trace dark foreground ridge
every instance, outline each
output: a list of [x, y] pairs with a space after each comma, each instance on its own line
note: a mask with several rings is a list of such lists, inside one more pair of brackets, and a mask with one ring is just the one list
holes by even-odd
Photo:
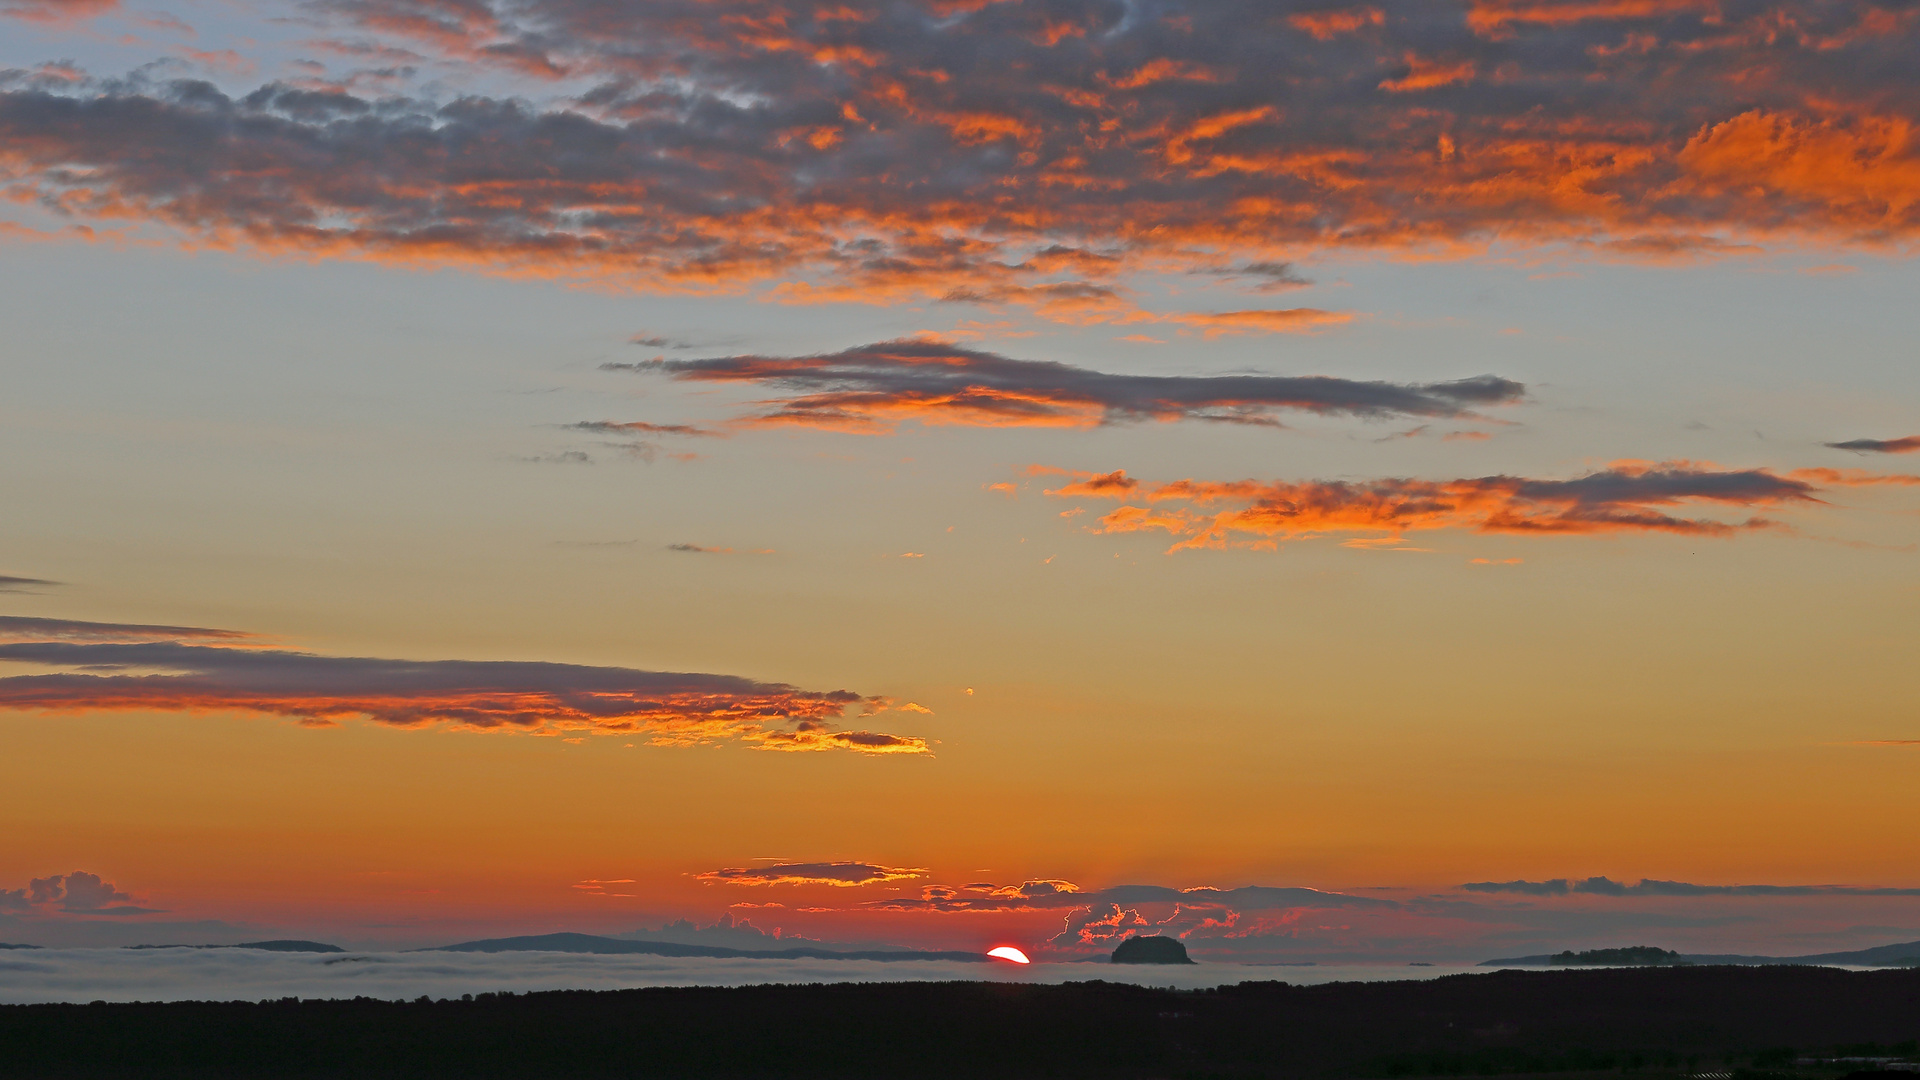
[[540, 951], [573, 953], [628, 954], [722, 958], [875, 960], [879, 961], [930, 960], [988, 962], [992, 959], [981, 953], [954, 951], [877, 950], [839, 951], [810, 947], [764, 950], [621, 939], [574, 933], [553, 934], [477, 940], [417, 951], [494, 952]]
[[45, 1080], [428, 1078], [880, 1078], [884, 1077], [1117, 1078], [1393, 1077], [1622, 1072], [1643, 1080], [1746, 1069], [1753, 1077], [1839, 1077], [1859, 1064], [1794, 1065], [1797, 1057], [1910, 1057], [1920, 1032], [1920, 970], [1853, 972], [1821, 968], [1661, 967], [1473, 974], [1431, 980], [1291, 986], [1270, 981], [1188, 993], [1101, 982], [1045, 986], [982, 982], [643, 989], [606, 992], [553, 992], [406, 1003], [371, 1000], [0, 1006], [0, 1077]]

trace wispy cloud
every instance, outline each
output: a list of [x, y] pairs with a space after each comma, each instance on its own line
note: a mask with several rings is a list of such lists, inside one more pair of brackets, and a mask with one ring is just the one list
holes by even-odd
[[165, 625], [104, 623], [70, 620], [13, 616], [0, 616], [0, 642], [74, 642], [79, 643], [218, 642], [232, 644], [261, 641], [258, 635], [231, 630]]
[[1920, 452], [1920, 435], [1885, 440], [1871, 439], [1864, 438], [1824, 444], [1832, 448], [1852, 451], [1897, 454]]
[[69, 713], [85, 711], [226, 711], [275, 715], [322, 727], [350, 717], [404, 728], [443, 724], [467, 730], [548, 733], [575, 731], [640, 735], [661, 746], [735, 739], [769, 751], [845, 749], [865, 753], [926, 753], [928, 743], [916, 737], [837, 729], [834, 722], [862, 697], [846, 690], [821, 692], [727, 676], [518, 661], [419, 661], [347, 657], [199, 642], [247, 636], [225, 631], [12, 619], [0, 623], [0, 659], [62, 669], [59, 673], [0, 677], [0, 709]]
[[794, 395], [766, 403], [770, 407], [743, 420], [752, 424], [801, 425], [861, 432], [888, 432], [907, 419], [926, 424], [1081, 427], [1135, 420], [1203, 420], [1272, 424], [1274, 414], [1287, 411], [1367, 417], [1468, 415], [1473, 409], [1512, 403], [1525, 396], [1522, 384], [1493, 376], [1420, 384], [1358, 381], [1326, 376], [1228, 375], [1170, 376], [1112, 374], [1052, 361], [1023, 360], [928, 340], [901, 340], [852, 348], [835, 353], [796, 357], [751, 355], [602, 365], [609, 370], [659, 373], [684, 381], [756, 384]]
[[923, 877], [928, 872], [923, 869], [893, 867], [854, 861], [805, 863], [780, 863], [757, 867], [729, 867], [696, 875], [699, 881], [745, 885], [826, 885], [848, 887], [877, 884]]
[[0, 0], [0, 17], [7, 17], [54, 26], [71, 26], [118, 9], [120, 0]]
[[1476, 882], [1460, 885], [1461, 890], [1479, 893], [1508, 893], [1546, 897], [1579, 894], [1613, 897], [1653, 897], [1764, 896], [1789, 897], [1829, 896], [1920, 896], [1920, 888], [1881, 887], [1846, 885], [1766, 885], [1762, 884], [1706, 885], [1656, 879], [1644, 879], [1631, 885], [1602, 876], [1578, 880], [1556, 879], [1537, 881]]
[[932, 885], [924, 887], [919, 897], [897, 897], [867, 902], [866, 907], [900, 910], [924, 910], [945, 912], [1030, 910], [1090, 907], [1110, 903], [1126, 905], [1168, 903], [1196, 906], [1226, 906], [1252, 910], [1310, 907], [1323, 908], [1397, 908], [1395, 901], [1294, 887], [1247, 886], [1225, 889], [1208, 886], [1181, 888], [1153, 885], [1122, 885], [1088, 891], [1062, 879], [1036, 879], [1013, 885], [971, 883], [954, 886]]
[[13, 592], [31, 592], [46, 588], [59, 586], [64, 583], [49, 580], [26, 577], [6, 575], [0, 575], [0, 593]]
[[628, 436], [639, 435], [653, 435], [699, 437], [725, 437], [725, 432], [701, 428], [693, 425], [657, 424], [641, 422], [584, 421], [565, 425], [567, 429], [597, 434]]

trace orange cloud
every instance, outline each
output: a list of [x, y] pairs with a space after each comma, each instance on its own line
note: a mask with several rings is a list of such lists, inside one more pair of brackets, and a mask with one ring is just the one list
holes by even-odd
[[1677, 161], [1710, 196], [1770, 201], [1781, 218], [1810, 210], [1827, 216], [1837, 223], [1864, 230], [1903, 230], [1913, 224], [1915, 207], [1920, 205], [1920, 146], [1913, 121], [1905, 117], [1872, 114], [1815, 119], [1753, 109], [1704, 130], [1678, 152]]
[[1334, 312], [1311, 308], [1247, 310], [1206, 313], [1197, 312], [1124, 320], [1174, 323], [1199, 328], [1207, 338], [1246, 333], [1311, 333], [1352, 322], [1354, 317], [1351, 312]]
[[1205, 65], [1160, 58], [1143, 65], [1127, 76], [1116, 80], [1101, 79], [1116, 89], [1129, 90], [1168, 80], [1180, 80], [1210, 83], [1223, 82], [1224, 78], [1219, 72]]
[[1661, 18], [1689, 11], [1712, 11], [1718, 7], [1718, 0], [1474, 0], [1467, 17], [1468, 25], [1478, 33], [1499, 34], [1514, 24], [1554, 27], [1589, 21], [1614, 21]]
[[1384, 24], [1384, 13], [1377, 7], [1290, 14], [1287, 19], [1289, 24], [1321, 41], [1328, 41], [1345, 34], [1353, 33], [1369, 26], [1380, 26]]
[[1380, 82], [1378, 88], [1389, 92], [1400, 93], [1419, 91], [1472, 80], [1476, 72], [1476, 64], [1471, 60], [1449, 63], [1429, 60], [1408, 52], [1403, 59], [1409, 73], [1401, 77]]
[[1145, 488], [1122, 472], [1086, 475], [1048, 495], [1139, 499], [1149, 505], [1125, 505], [1100, 518], [1100, 532], [1163, 531], [1179, 538], [1172, 550], [1244, 546], [1344, 532], [1381, 533], [1392, 539], [1408, 531], [1446, 529], [1530, 535], [1569, 535], [1647, 531], [1721, 537], [1778, 525], [1758, 514], [1735, 520], [1675, 515], [1675, 508], [1765, 510], [1822, 503], [1819, 484], [1850, 486], [1869, 484], [1920, 484], [1920, 478], [1812, 469], [1781, 475], [1762, 469], [1726, 470], [1691, 462], [1621, 462], [1574, 479], [1546, 480], [1502, 475], [1446, 481], [1409, 480], [1210, 483], [1186, 480]]

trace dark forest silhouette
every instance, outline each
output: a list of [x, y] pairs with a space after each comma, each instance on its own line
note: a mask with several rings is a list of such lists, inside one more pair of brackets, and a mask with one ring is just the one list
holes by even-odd
[[1681, 1073], [1789, 1068], [1796, 1055], [1913, 1054], [1920, 1031], [1920, 970], [1860, 972], [1808, 967], [1657, 967], [1600, 970], [1508, 971], [1436, 979], [1299, 986], [1267, 981], [1187, 993], [1100, 981], [1047, 986], [980, 982], [804, 985], [484, 995], [459, 1000], [53, 1005], [0, 1006], [0, 1078], [378, 1078], [865, 1077], [1378, 1077], [1610, 1071]]

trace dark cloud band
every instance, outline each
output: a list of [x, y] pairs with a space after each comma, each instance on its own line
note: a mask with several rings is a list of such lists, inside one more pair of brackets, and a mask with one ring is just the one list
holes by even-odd
[[813, 863], [780, 863], [757, 867], [731, 867], [700, 874], [697, 879], [708, 882], [747, 885], [812, 885], [859, 886], [925, 877], [925, 869], [899, 868], [861, 862], [844, 861]]
[[1920, 452], [1920, 435], [1887, 440], [1867, 439], [1858, 439], [1824, 444], [1831, 448], [1860, 452], [1900, 454]]
[[[18, 640], [0, 644], [0, 661], [29, 663], [64, 671], [0, 678], [0, 709], [56, 711], [239, 711], [281, 716], [322, 725], [351, 717], [408, 728], [441, 723], [479, 731], [579, 731], [641, 735], [660, 745], [738, 739], [770, 750], [846, 749], [866, 753], [925, 753], [928, 745], [918, 738], [835, 728], [847, 707], [865, 700], [850, 691], [816, 692], [729, 676], [517, 661], [405, 661], [193, 643], [192, 637], [226, 632], [63, 622], [44, 640]], [[141, 631], [161, 631], [141, 642]]]
[[1129, 420], [1208, 420], [1271, 424], [1273, 413], [1285, 411], [1369, 417], [1402, 416], [1455, 417], [1475, 408], [1513, 403], [1525, 395], [1522, 384], [1493, 376], [1424, 384], [1368, 382], [1321, 376], [1296, 377], [1255, 375], [1169, 376], [1111, 374], [1057, 362], [1024, 360], [932, 341], [904, 340], [861, 346], [834, 353], [799, 357], [749, 355], [602, 365], [607, 369], [662, 373], [679, 380], [760, 385], [793, 394], [748, 419], [755, 424], [794, 424], [861, 431], [885, 431], [906, 418], [932, 424], [1083, 426]]

